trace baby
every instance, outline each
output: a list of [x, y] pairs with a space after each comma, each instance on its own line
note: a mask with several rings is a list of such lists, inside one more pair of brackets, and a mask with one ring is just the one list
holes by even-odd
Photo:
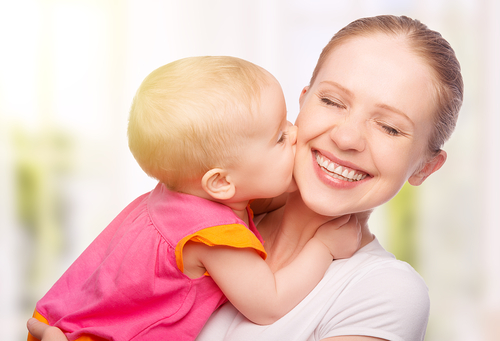
[[274, 198], [293, 188], [292, 176], [296, 128], [287, 121], [284, 97], [278, 81], [267, 71], [247, 61], [232, 57], [195, 57], [184, 59], [162, 66], [147, 76], [136, 93], [131, 109], [128, 131], [130, 149], [142, 169], [159, 182], [155, 189], [130, 203], [91, 244], [37, 304], [34, 316], [43, 322], [61, 328], [69, 340], [194, 340], [214, 310], [228, 299], [248, 318], [259, 325], [272, 323], [288, 312], [304, 298], [320, 280], [333, 259], [350, 257], [358, 248], [360, 240], [360, 228], [355, 217], [342, 217], [320, 228], [293, 263], [275, 273], [265, 263], [266, 254], [261, 237], [254, 224], [248, 201], [257, 198]]

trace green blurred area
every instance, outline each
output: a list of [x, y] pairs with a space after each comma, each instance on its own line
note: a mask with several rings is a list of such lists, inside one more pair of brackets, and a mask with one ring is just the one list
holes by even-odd
[[[25, 287], [26, 293], [37, 293], [36, 289], [51, 272], [47, 270], [55, 265], [63, 249], [65, 229], [64, 222], [66, 207], [63, 192], [63, 179], [72, 172], [73, 168], [72, 152], [74, 144], [71, 137], [61, 131], [51, 129], [37, 134], [30, 133], [22, 127], [12, 128], [12, 146], [14, 153], [14, 187], [16, 214], [19, 225], [24, 229], [29, 237], [30, 249], [25, 251], [29, 254], [27, 267]], [[28, 296], [25, 301], [26, 306], [33, 305], [37, 298]]]
[[407, 262], [413, 266], [418, 272], [418, 261], [417, 246], [419, 242], [418, 225], [419, 227], [418, 187], [413, 186], [406, 182], [401, 190], [392, 200], [387, 203], [387, 221], [388, 225], [387, 230], [388, 245], [385, 246], [389, 251], [395, 255], [397, 259]]

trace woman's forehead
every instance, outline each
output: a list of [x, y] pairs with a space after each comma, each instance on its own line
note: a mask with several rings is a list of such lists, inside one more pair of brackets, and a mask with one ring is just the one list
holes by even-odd
[[402, 113], [409, 118], [418, 131], [426, 132], [430, 130], [434, 121], [433, 116], [436, 108], [434, 79], [429, 66], [418, 56], [410, 51], [408, 46], [401, 41], [388, 36], [383, 35], [374, 39], [367, 37], [350, 39], [332, 50], [319, 71], [313, 85], [311, 91], [321, 95], [329, 93], [336, 96], [341, 96], [348, 104], [374, 113], [380, 111], [380, 108], [390, 108], [395, 112]]
[[[350, 39], [333, 49], [322, 66], [315, 81], [315, 85], [325, 82], [335, 82], [354, 95], [375, 96], [378, 100], [395, 102], [386, 104], [393, 105], [409, 97], [420, 103], [422, 98], [428, 98], [434, 94], [434, 79], [430, 68], [422, 58], [411, 52], [410, 48], [402, 39], [398, 39], [385, 35], [375, 35], [377, 36], [359, 37]], [[419, 99], [418, 96], [426, 96]]]

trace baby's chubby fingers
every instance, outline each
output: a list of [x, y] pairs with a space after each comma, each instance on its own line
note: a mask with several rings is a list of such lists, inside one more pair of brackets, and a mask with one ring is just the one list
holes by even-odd
[[66, 341], [68, 340], [65, 336], [63, 332], [59, 329], [55, 327], [52, 327], [42, 322], [41, 322], [34, 318], [30, 318], [27, 322], [27, 328], [30, 334], [36, 338], [43, 341]]
[[351, 214], [346, 214], [348, 215], [344, 215], [331, 220], [322, 225], [321, 228], [325, 229], [326, 228], [331, 228], [338, 229], [349, 223], [350, 219], [351, 221]]
[[346, 215], [334, 220], [332, 220], [322, 225], [316, 232], [314, 237], [319, 239], [329, 250], [334, 259], [349, 258], [358, 250], [361, 242], [362, 233], [361, 232], [361, 226], [356, 216], [357, 215]]

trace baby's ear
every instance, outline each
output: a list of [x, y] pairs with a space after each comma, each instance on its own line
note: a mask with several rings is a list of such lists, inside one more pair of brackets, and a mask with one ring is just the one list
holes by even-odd
[[227, 200], [232, 198], [235, 194], [235, 186], [226, 170], [219, 168], [211, 169], [204, 174], [202, 178], [202, 187], [205, 192], [215, 199], [220, 200]]
[[425, 163], [422, 167], [411, 176], [408, 180], [409, 183], [414, 186], [418, 186], [422, 184], [426, 178], [436, 171], [440, 169], [447, 159], [447, 155], [445, 151], [441, 150], [438, 154]]

